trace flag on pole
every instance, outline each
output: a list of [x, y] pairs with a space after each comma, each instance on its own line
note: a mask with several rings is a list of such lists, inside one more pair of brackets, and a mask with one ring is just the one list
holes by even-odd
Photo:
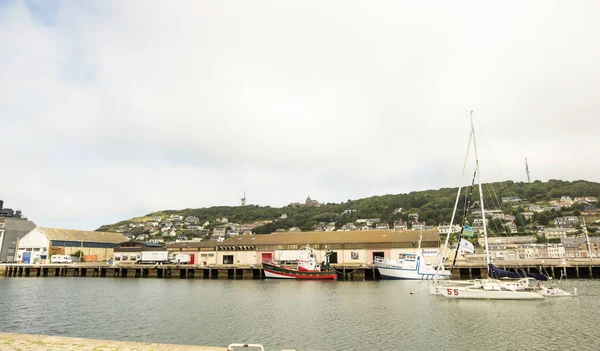
[[474, 253], [475, 251], [474, 245], [468, 241], [466, 240], [461, 240], [459, 247], [459, 250], [468, 253]]
[[474, 237], [474, 233], [472, 227], [468, 226], [469, 225], [464, 225], [462, 233], [462, 236], [467, 237]]

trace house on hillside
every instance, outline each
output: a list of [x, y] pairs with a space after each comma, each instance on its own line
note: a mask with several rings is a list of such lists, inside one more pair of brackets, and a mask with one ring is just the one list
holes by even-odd
[[522, 212], [521, 214], [525, 220], [529, 220], [533, 219], [534, 215], [534, 213], [532, 212]]
[[173, 222], [177, 222], [182, 221], [184, 217], [180, 215], [171, 215], [169, 218], [170, 221]]
[[560, 200], [561, 205], [565, 206], [569, 206], [573, 204], [575, 202], [568, 196], [562, 196]]
[[412, 226], [412, 230], [414, 231], [421, 230], [425, 230], [425, 227], [426, 223], [424, 222], [413, 221]]
[[537, 205], [530, 205], [529, 207], [529, 211], [536, 212], [543, 212], [543, 208], [542, 210], [541, 206]]
[[548, 239], [557, 238], [563, 238], [567, 237], [567, 230], [564, 228], [545, 228], [542, 233], [543, 233], [542, 236]]
[[577, 225], [579, 224], [579, 220], [577, 216], [565, 216], [563, 217], [557, 217], [554, 221], [554, 222], [557, 227], [567, 227], [573, 225]]
[[509, 196], [507, 197], [501, 197], [502, 203], [517, 203], [521, 201], [523, 201], [517, 196]]
[[594, 205], [586, 204], [588, 205], [584, 205], [582, 209], [583, 210], [582, 212], [587, 215], [593, 215], [598, 213], [596, 206]]
[[194, 216], [187, 216], [184, 220], [184, 222], [188, 225], [198, 225], [200, 221], [199, 218], [198, 218]]
[[450, 234], [454, 232], [459, 232], [461, 228], [461, 226], [459, 225], [453, 225], [455, 226], [448, 225], [444, 224], [446, 225], [439, 225], [438, 228], [438, 232], [441, 234]]
[[408, 229], [407, 224], [401, 220], [394, 223], [394, 231], [404, 231]]
[[326, 224], [324, 228], [324, 231], [335, 231], [336, 222], [330, 222]]

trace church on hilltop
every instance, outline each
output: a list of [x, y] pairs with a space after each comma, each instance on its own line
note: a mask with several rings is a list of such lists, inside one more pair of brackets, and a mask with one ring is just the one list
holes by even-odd
[[316, 200], [314, 200], [309, 197], [311, 196], [308, 196], [305, 202], [305, 205], [308, 206], [318, 206], [321, 204]]

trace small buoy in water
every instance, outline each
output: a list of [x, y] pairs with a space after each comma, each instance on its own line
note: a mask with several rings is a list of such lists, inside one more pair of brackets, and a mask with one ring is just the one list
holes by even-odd
[[411, 291], [410, 294], [413, 295], [416, 293], [413, 291]]

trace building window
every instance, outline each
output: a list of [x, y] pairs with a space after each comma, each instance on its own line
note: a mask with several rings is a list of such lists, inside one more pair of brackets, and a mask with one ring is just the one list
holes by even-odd
[[354, 260], [358, 260], [359, 258], [359, 252], [351, 252], [351, 259]]
[[224, 255], [223, 258], [223, 264], [233, 264], [234, 258], [234, 256], [232, 255]]

